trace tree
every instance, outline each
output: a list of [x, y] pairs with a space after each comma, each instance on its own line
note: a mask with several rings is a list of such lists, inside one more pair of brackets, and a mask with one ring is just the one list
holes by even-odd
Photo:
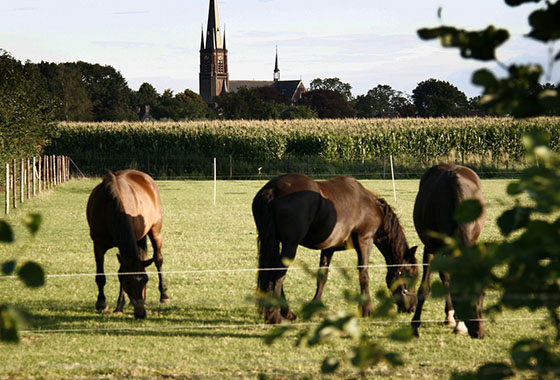
[[119, 72], [110, 66], [102, 66], [98, 64], [91, 64], [83, 62], [78, 62], [67, 65], [75, 65], [81, 73], [84, 84], [93, 105], [94, 116], [96, 121], [108, 121], [137, 120], [132, 103], [132, 92], [128, 86], [126, 81]]
[[89, 121], [94, 119], [93, 106], [82, 80], [82, 75], [78, 68], [74, 65], [61, 63], [59, 64], [44, 62], [37, 64], [39, 70], [42, 74], [46, 81], [47, 87], [51, 95], [60, 104], [56, 111], [55, 117], [57, 120], [76, 121]]
[[20, 61], [14, 59], [6, 52], [0, 49], [0, 157], [4, 163], [15, 157], [40, 154], [49, 137], [49, 130], [53, 125], [55, 111], [57, 105], [49, 95], [40, 72], [35, 65], [31, 64], [22, 65]]
[[200, 95], [191, 90], [187, 89], [182, 92], [178, 93], [175, 97], [178, 104], [178, 114], [176, 115], [177, 119], [182, 120], [197, 120], [206, 119], [210, 117], [211, 111], [207, 104]]
[[339, 78], [336, 77], [332, 78], [324, 78], [326, 79], [316, 78], [310, 82], [310, 91], [317, 90], [330, 90], [338, 92], [343, 95], [348, 102], [352, 100], [351, 85], [347, 83], [342, 82]]
[[347, 118], [355, 116], [355, 112], [343, 95], [337, 91], [324, 89], [318, 89], [310, 91], [303, 94], [301, 99], [299, 100], [298, 104], [310, 107], [314, 111], [315, 111], [320, 118]]
[[262, 94], [271, 94], [269, 91], [261, 88], [248, 88], [244, 87], [235, 92], [223, 93], [215, 99], [216, 103], [216, 107], [218, 114], [227, 119], [251, 119], [262, 120], [275, 119], [279, 118], [280, 112], [286, 108], [286, 104], [265, 100], [261, 98]]
[[357, 117], [363, 118], [380, 117], [391, 115], [396, 115], [402, 117], [407, 117], [414, 116], [415, 112], [414, 106], [408, 96], [400, 91], [394, 90], [390, 85], [379, 85], [374, 88], [369, 90], [367, 94], [358, 96], [354, 102], [354, 106], [357, 112]]
[[155, 109], [158, 103], [159, 94], [155, 88], [150, 84], [144, 81], [137, 91], [134, 95], [134, 106], [142, 106], [149, 105], [153, 109]]
[[450, 117], [465, 116], [468, 106], [467, 96], [457, 88], [448, 82], [435, 79], [432, 78], [419, 83], [413, 91], [413, 101], [419, 116], [426, 117]]
[[298, 106], [290, 106], [280, 113], [280, 119], [287, 120], [302, 119], [306, 119], [319, 118], [316, 112], [312, 110], [309, 106], [300, 105]]

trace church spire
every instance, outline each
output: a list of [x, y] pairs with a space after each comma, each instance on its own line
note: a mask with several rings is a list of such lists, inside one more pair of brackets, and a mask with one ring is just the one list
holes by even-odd
[[274, 76], [274, 81], [276, 82], [280, 80], [280, 71], [278, 65], [278, 49], [276, 45], [276, 51], [275, 64], [274, 73], [273, 78]]
[[217, 0], [210, 0], [209, 5], [209, 9], [207, 29], [206, 48], [208, 50], [222, 49], [222, 43], [220, 31], [220, 25], [219, 21], [217, 4]]
[[204, 50], [204, 33], [203, 24], [201, 27], [201, 42], [200, 51]]

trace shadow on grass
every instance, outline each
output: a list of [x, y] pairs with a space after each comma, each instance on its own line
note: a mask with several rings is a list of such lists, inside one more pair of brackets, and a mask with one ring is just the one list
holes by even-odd
[[24, 330], [26, 334], [54, 334], [59, 333], [85, 335], [141, 336], [156, 336], [161, 337], [172, 336], [221, 338], [221, 337], [244, 338], [250, 339], [263, 338], [270, 327], [261, 323], [256, 308], [249, 304], [245, 307], [233, 307], [225, 308], [221, 306], [213, 307], [198, 305], [162, 305], [158, 307], [148, 308], [148, 318], [143, 320], [134, 319], [131, 305], [125, 306], [124, 313], [114, 313], [110, 311], [99, 313], [95, 311], [94, 307], [80, 302], [72, 302], [62, 306], [60, 304], [52, 305], [48, 302], [44, 302], [27, 310], [33, 315], [29, 329]]

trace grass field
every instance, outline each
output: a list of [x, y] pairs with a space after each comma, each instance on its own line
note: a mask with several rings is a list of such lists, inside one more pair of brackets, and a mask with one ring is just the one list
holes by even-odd
[[[263, 324], [250, 297], [254, 296], [256, 273], [252, 271], [214, 271], [256, 268], [256, 234], [250, 208], [252, 197], [265, 181], [226, 181], [218, 183], [217, 205], [213, 205], [213, 183], [208, 181], [159, 181], [164, 208], [164, 271], [177, 271], [166, 276], [171, 304], [158, 304], [157, 275], [150, 275], [147, 300], [148, 319], [134, 320], [131, 307], [127, 306], [124, 314], [97, 313], [94, 307], [97, 291], [93, 276], [94, 270], [93, 250], [85, 217], [85, 206], [90, 192], [99, 180], [87, 179], [68, 182], [25, 203], [6, 218], [15, 228], [17, 242], [0, 246], [0, 260], [17, 259], [19, 263], [32, 259], [42, 264], [48, 275], [65, 274], [84, 274], [83, 276], [49, 277], [44, 287], [32, 291], [13, 279], [0, 279], [0, 304], [10, 303], [30, 311], [34, 316], [31, 326], [24, 328], [20, 345], [0, 344], [0, 379], [15, 378], [57, 379], [62, 378], [257, 378], [260, 374], [273, 378], [323, 377], [320, 372], [321, 361], [327, 355], [343, 355], [349, 351], [350, 340], [336, 339], [318, 347], [295, 347], [296, 333], [289, 335], [270, 346], [264, 345], [263, 338], [271, 328]], [[490, 360], [508, 360], [510, 345], [517, 339], [552, 334], [542, 315], [525, 311], [503, 312], [487, 323], [487, 337], [481, 341], [454, 335], [451, 329], [436, 321], [443, 320], [443, 301], [430, 298], [425, 304], [423, 320], [435, 322], [423, 324], [420, 338], [408, 343], [397, 343], [386, 338], [392, 330], [410, 321], [411, 315], [399, 315], [398, 320], [387, 325], [379, 325], [367, 320], [360, 320], [369, 335], [390, 350], [400, 352], [407, 364], [396, 368], [383, 365], [367, 371], [368, 378], [448, 378], [452, 371], [471, 370]], [[410, 245], [420, 244], [412, 223], [412, 208], [419, 180], [397, 180], [397, 202], [393, 201], [391, 181], [363, 180], [364, 185], [389, 201], [399, 215]], [[483, 190], [488, 202], [488, 220], [481, 241], [500, 238], [494, 221], [511, 201], [505, 194], [506, 180], [483, 180]], [[286, 294], [296, 312], [303, 302], [311, 299], [315, 289], [314, 280], [300, 270], [290, 270], [285, 285]], [[323, 299], [331, 311], [355, 307], [345, 303], [342, 293], [345, 288], [358, 289], [355, 270], [349, 283], [338, 271], [331, 271]], [[41, 212], [44, 221], [37, 236], [31, 239], [21, 224], [22, 217], [31, 212]], [[319, 253], [300, 248], [292, 267], [317, 266]], [[334, 255], [332, 266], [356, 265], [356, 254], [352, 251], [343, 251]], [[106, 293], [110, 307], [114, 309], [118, 288], [118, 279], [112, 274], [107, 280]], [[373, 290], [384, 286], [385, 269], [370, 269]], [[116, 249], [106, 254], [106, 272], [117, 272]], [[351, 377], [357, 374], [348, 366], [339, 370], [337, 376]], [[382, 256], [374, 249], [371, 263], [384, 264]], [[486, 307], [496, 301], [497, 293], [488, 292]]]

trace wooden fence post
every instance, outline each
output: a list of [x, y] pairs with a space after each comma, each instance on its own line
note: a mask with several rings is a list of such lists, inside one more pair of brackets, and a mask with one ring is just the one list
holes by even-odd
[[16, 209], [17, 207], [17, 162], [15, 158], [14, 158], [12, 162], [13, 171], [12, 175], [13, 183], [12, 181], [13, 197], [13, 208]]
[[32, 187], [33, 185], [32, 194], [34, 198], [36, 195], [36, 159], [34, 156], [32, 159]]
[[26, 173], [27, 173], [26, 177], [27, 187], [27, 199], [30, 199], [31, 197], [31, 183], [33, 175], [31, 171], [31, 162], [29, 158], [26, 159], [27, 166], [27, 170]]
[[5, 169], [6, 170], [5, 175], [5, 214], [9, 214], [9, 203], [10, 179], [10, 175], [9, 170], [10, 172], [10, 167], [9, 163], [7, 163]]
[[25, 175], [24, 159], [22, 158], [20, 158], [20, 203], [23, 203], [24, 201]]

